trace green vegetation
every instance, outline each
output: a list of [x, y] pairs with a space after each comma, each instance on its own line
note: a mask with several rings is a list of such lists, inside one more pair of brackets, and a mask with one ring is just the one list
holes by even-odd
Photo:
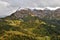
[[60, 40], [60, 27], [59, 23], [60, 25], [60, 20], [49, 20], [41, 19], [37, 17], [33, 16], [27, 16], [21, 19], [12, 19], [14, 20], [7, 18], [8, 19], [5, 18], [0, 20], [0, 40]]

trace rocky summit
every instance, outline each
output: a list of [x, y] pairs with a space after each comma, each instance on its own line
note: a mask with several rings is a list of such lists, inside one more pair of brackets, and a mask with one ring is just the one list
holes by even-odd
[[30, 9], [20, 9], [22, 10], [17, 10], [17, 11], [11, 14], [11, 15], [4, 18], [0, 18], [0, 40], [60, 40], [60, 9], [52, 10], [46, 9], [42, 10], [32, 9], [34, 10]]
[[54, 19], [59, 20], [60, 20], [60, 7], [59, 9], [53, 10], [46, 9], [42, 10], [32, 9], [34, 10], [28, 9], [22, 9], [17, 11], [11, 15], [9, 16], [12, 18], [14, 18], [19, 19], [29, 15], [34, 16], [36, 16], [42, 19], [48, 19], [53, 20], [51, 19], [56, 20]]

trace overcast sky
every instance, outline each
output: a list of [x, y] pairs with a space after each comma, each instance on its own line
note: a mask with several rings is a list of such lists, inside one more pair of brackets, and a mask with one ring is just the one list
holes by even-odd
[[60, 4], [60, 0], [21, 0], [22, 7], [49, 7], [47, 6], [52, 7], [57, 7], [58, 6], [59, 8]]
[[45, 8], [43, 7], [51, 7], [55, 8], [56, 7], [60, 7], [60, 0], [0, 0], [0, 16], [5, 15], [11, 14], [11, 13], [15, 11], [20, 7], [24, 8], [29, 7], [37, 8], [36, 7], [38, 8], [39, 7]]

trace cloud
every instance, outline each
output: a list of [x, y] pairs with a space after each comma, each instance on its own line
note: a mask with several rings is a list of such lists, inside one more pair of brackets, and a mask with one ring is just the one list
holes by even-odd
[[[55, 7], [60, 7], [60, 0], [0, 0], [0, 17], [1, 15], [7, 15], [10, 14], [18, 9], [17, 8], [22, 7], [22, 8], [26, 8], [26, 7], [32, 7], [32, 8], [36, 8], [36, 7], [38, 8], [41, 7], [41, 8], [44, 8], [44, 7], [53, 7], [52, 9], [54, 9]], [[51, 9], [51, 8], [50, 9]]]
[[0, 6], [3, 6], [1, 7], [5, 6], [4, 7], [10, 5], [9, 4], [8, 2], [0, 1]]
[[[8, 2], [2, 1], [0, 0], [0, 16], [3, 15], [7, 14], [6, 13], [6, 10], [5, 10], [10, 4]], [[5, 11], [5, 12], [4, 13], [4, 11]]]
[[60, 7], [60, 0], [20, 0], [21, 5], [20, 3], [21, 7]]
[[16, 11], [18, 7], [17, 3], [19, 3], [15, 1], [15, 2], [11, 0], [10, 1], [8, 0], [0, 0], [0, 18], [2, 15], [2, 18], [5, 14], [5, 16], [11, 14], [11, 13]]

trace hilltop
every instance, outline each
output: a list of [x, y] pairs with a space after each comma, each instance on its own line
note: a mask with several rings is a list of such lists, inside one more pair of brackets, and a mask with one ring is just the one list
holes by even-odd
[[60, 8], [59, 8], [55, 10], [51, 10], [46, 8], [46, 9], [43, 10], [39, 9], [41, 10], [35, 9], [22, 9], [17, 11], [10, 15], [11, 18], [15, 17], [16, 19], [23, 18], [24, 16], [33, 15], [31, 16], [36, 16], [42, 19], [47, 19], [52, 20], [50, 19], [54, 20], [57, 19], [55, 20], [60, 20]]
[[55, 10], [51, 10], [47, 9], [48, 10], [44, 9], [46, 10], [39, 10], [33, 9], [35, 10], [27, 9], [22, 9], [20, 10], [19, 10], [9, 16], [8, 16], [4, 18], [0, 18], [0, 40], [60, 40], [60, 9]]

